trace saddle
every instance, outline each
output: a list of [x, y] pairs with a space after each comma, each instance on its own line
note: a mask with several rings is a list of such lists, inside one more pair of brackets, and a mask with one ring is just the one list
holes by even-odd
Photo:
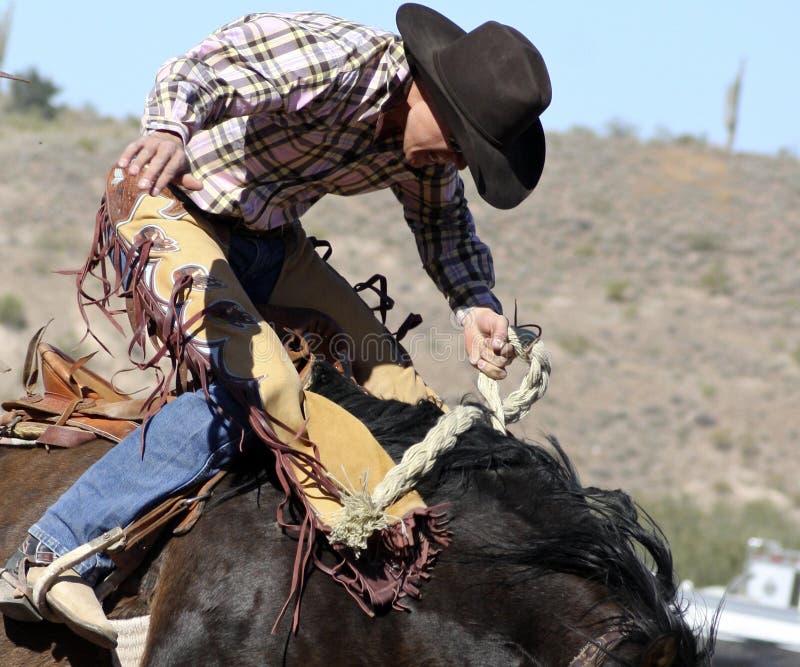
[[[116, 389], [113, 384], [86, 367], [94, 353], [75, 359], [54, 346], [41, 341], [45, 327], [35, 333], [29, 344], [23, 371], [24, 396], [0, 403], [6, 413], [0, 416], [0, 445], [41, 445], [68, 448], [78, 446], [99, 437], [117, 443], [140, 425], [147, 412], [146, 400], [134, 398]], [[346, 357], [333, 358], [330, 351], [335, 347], [326, 343], [342, 332], [337, 324], [324, 313], [307, 308], [260, 305], [258, 310], [279, 334], [286, 350], [304, 384], [308, 381], [314, 360], [323, 359], [344, 375], [350, 376], [349, 362]], [[312, 333], [314, 342], [324, 341], [312, 350], [308, 341]], [[33, 392], [41, 375], [42, 392]]]
[[[113, 385], [86, 367], [91, 355], [75, 360], [53, 346], [40, 342], [41, 330], [30, 343], [23, 373], [26, 394], [20, 398], [3, 402], [2, 406], [6, 413], [0, 416], [0, 432], [6, 440], [14, 438], [35, 444], [63, 447], [74, 447], [99, 437], [117, 442], [134, 429], [142, 409], [142, 402], [116, 390]], [[42, 393], [33, 393], [41, 368]]]

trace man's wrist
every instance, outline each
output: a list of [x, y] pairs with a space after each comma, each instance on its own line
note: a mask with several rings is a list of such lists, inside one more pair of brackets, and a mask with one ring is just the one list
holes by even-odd
[[474, 309], [474, 306], [469, 306], [467, 307], [460, 307], [455, 310], [455, 317], [456, 321], [459, 326], [463, 327], [466, 319], [469, 315]]
[[184, 146], [188, 144], [190, 137], [190, 133], [186, 126], [178, 123], [162, 121], [152, 122], [144, 123], [143, 130], [144, 136], [159, 133], [163, 134], [167, 133], [172, 135], [181, 140]]

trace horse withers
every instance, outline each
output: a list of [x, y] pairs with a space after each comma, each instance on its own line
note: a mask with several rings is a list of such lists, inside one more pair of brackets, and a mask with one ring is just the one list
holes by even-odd
[[[150, 611], [150, 627], [143, 664], [336, 665], [340, 664], [609, 666], [677, 667], [709, 664], [714, 642], [700, 637], [683, 619], [667, 542], [655, 526], [639, 516], [631, 499], [623, 493], [583, 487], [558, 443], [537, 447], [479, 423], [460, 437], [456, 447], [440, 459], [418, 488], [429, 504], [447, 503], [453, 543], [442, 552], [420, 599], [404, 599], [410, 613], [387, 610], [369, 618], [330, 577], [310, 573], [302, 600], [299, 632], [293, 633], [287, 618], [271, 633], [291, 586], [296, 543], [281, 532], [274, 509], [283, 497], [270, 482], [275, 467], [267, 452], [254, 451], [240, 459], [226, 483], [229, 487], [189, 534], [169, 541], [139, 590], [148, 603], [110, 611], [111, 617]], [[0, 548], [12, 552], [27, 527], [104, 447], [96, 443], [90, 449], [27, 453], [2, 451], [5, 516], [20, 516], [0, 533]], [[324, 365], [316, 366], [312, 388], [359, 416], [396, 460], [410, 444], [420, 441], [441, 413], [431, 402], [414, 406], [372, 398]], [[99, 664], [92, 647], [50, 625], [27, 625], [6, 620], [0, 650], [6, 664]], [[318, 544], [319, 556], [324, 560], [327, 546]]]

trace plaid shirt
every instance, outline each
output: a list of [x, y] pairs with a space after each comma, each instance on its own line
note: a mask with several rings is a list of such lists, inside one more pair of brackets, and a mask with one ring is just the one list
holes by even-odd
[[476, 235], [474, 222], [467, 207], [462, 180], [453, 164], [414, 169], [405, 161], [401, 137], [377, 140], [381, 112], [397, 92], [404, 93], [410, 84], [410, 72], [400, 39], [393, 34], [317, 13], [247, 15], [221, 28], [183, 56], [171, 59], [162, 66], [147, 101], [142, 131], [168, 130], [182, 135], [193, 174], [205, 184], [202, 192], [186, 192], [203, 211], [239, 219], [252, 229], [268, 229], [293, 222], [325, 194], [351, 195], [390, 187], [402, 205], [406, 221], [414, 233], [423, 266], [455, 309], [476, 305], [490, 306], [500, 312], [500, 305], [491, 292], [494, 281], [491, 253]]

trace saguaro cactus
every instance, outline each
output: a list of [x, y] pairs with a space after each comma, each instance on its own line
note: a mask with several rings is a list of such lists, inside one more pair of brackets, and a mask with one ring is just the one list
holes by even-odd
[[[10, 3], [5, 12], [0, 20], [0, 68], [3, 64], [9, 33], [10, 35], [11, 24], [13, 9], [13, 3]], [[0, 78], [4, 78], [27, 82], [27, 80], [12, 75], [2, 71], [0, 71]]]
[[0, 68], [2, 66], [4, 59], [8, 36], [10, 32], [13, 7], [13, 3], [10, 3], [0, 20]]
[[745, 63], [742, 61], [735, 79], [728, 87], [726, 97], [726, 116], [727, 142], [726, 147], [729, 153], [733, 147], [738, 120], [740, 95]]

